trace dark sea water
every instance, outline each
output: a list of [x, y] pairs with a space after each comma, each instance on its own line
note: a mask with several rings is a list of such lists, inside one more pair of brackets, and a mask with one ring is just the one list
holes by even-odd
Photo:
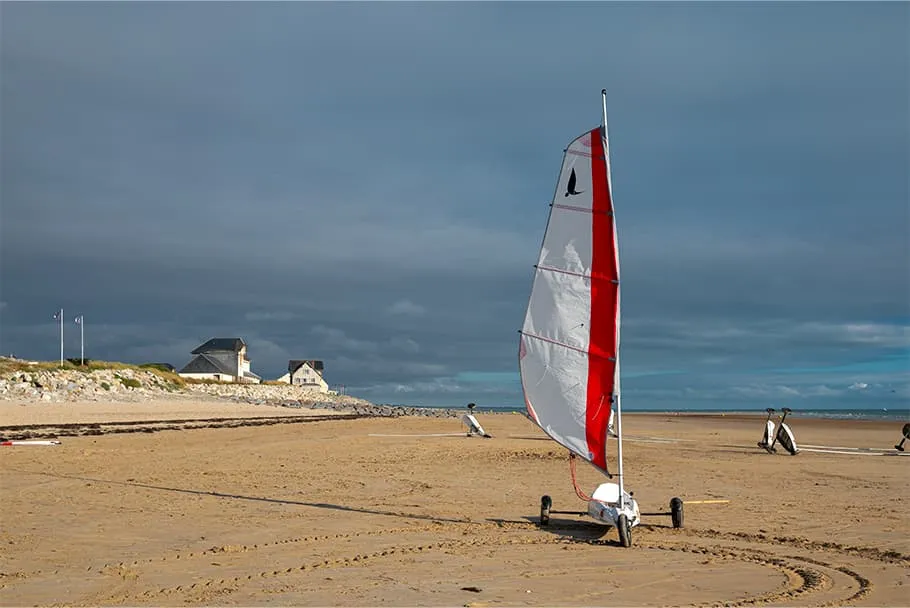
[[[890, 420], [904, 422], [910, 422], [910, 408], [888, 409], [883, 408], [855, 409], [834, 408], [830, 409], [811, 409], [801, 410], [793, 408], [788, 417], [792, 418], [815, 418], [838, 419], [875, 420]], [[714, 408], [708, 409], [683, 409], [677, 410], [634, 408], [624, 408], [623, 413], [714, 413], [766, 415], [764, 409], [744, 410], [731, 409], [727, 410]], [[525, 409], [519, 406], [507, 407], [476, 407], [475, 412], [480, 413], [489, 412], [493, 413], [516, 412], [524, 413]], [[451, 406], [444, 409], [464, 409], [464, 406]], [[412, 407], [429, 407], [437, 410], [439, 406], [408, 406]]]

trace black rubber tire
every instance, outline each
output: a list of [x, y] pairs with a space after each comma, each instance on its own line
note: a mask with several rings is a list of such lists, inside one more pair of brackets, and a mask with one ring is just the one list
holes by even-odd
[[621, 513], [617, 522], [617, 528], [619, 535], [620, 544], [627, 548], [631, 546], [632, 542], [632, 531], [630, 523], [626, 515]]
[[684, 505], [683, 500], [678, 497], [673, 497], [670, 502], [670, 509], [673, 528], [682, 528], [684, 524]]
[[546, 495], [541, 497], [540, 514], [540, 525], [545, 526], [549, 525], [550, 515], [550, 510], [552, 506], [552, 500], [550, 496]]

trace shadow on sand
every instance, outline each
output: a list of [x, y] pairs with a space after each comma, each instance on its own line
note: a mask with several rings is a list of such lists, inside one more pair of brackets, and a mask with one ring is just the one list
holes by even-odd
[[388, 511], [327, 503], [298, 501], [294, 500], [241, 495], [221, 492], [159, 486], [137, 482], [112, 480], [17, 469], [6, 469], [10, 471], [58, 478], [133, 487], [153, 490], [230, 499], [301, 506], [307, 507], [403, 518], [439, 522], [468, 524], [472, 523], [468, 518], [458, 519], [402, 512]]
[[507, 523], [520, 524], [532, 524], [539, 530], [563, 538], [568, 541], [589, 544], [604, 544], [619, 545], [618, 539], [603, 539], [613, 528], [590, 521], [551, 517], [548, 526], [541, 526], [538, 517], [524, 516], [519, 520], [510, 520], [489, 518], [485, 521], [501, 524]]

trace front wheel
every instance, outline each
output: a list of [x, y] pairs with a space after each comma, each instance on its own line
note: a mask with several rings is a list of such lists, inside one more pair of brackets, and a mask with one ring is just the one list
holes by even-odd
[[679, 528], [683, 527], [684, 519], [683, 500], [677, 497], [671, 498], [670, 505], [671, 515], [673, 528]]
[[632, 531], [630, 522], [625, 514], [620, 514], [617, 523], [617, 528], [619, 535], [620, 544], [627, 548], [631, 546], [632, 542]]
[[550, 510], [552, 506], [552, 500], [550, 496], [546, 495], [541, 497], [540, 514], [540, 523], [543, 527], [549, 524], [550, 516]]

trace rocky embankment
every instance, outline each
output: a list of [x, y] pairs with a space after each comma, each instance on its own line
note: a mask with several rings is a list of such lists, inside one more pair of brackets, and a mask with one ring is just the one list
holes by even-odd
[[151, 371], [131, 368], [86, 370], [68, 369], [40, 369], [0, 373], [0, 401], [13, 401], [43, 403], [105, 401], [136, 402], [157, 399], [208, 399], [294, 408], [328, 409], [370, 416], [423, 416], [448, 417], [460, 415], [460, 410], [417, 408], [402, 406], [376, 405], [357, 397], [322, 393], [289, 385], [214, 383], [180, 383]]

